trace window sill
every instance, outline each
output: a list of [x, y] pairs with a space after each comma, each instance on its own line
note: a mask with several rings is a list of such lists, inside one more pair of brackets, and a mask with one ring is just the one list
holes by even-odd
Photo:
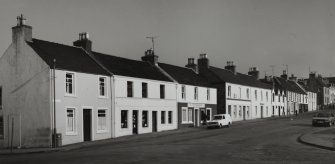
[[64, 135], [69, 136], [74, 136], [78, 135], [77, 132], [66, 132], [66, 134]]
[[108, 99], [108, 96], [100, 96], [97, 98], [102, 99]]
[[64, 97], [68, 97], [77, 98], [77, 96], [73, 94], [74, 95], [70, 94], [65, 94]]
[[106, 130], [99, 130], [98, 129], [97, 134], [108, 133], [110, 131]]

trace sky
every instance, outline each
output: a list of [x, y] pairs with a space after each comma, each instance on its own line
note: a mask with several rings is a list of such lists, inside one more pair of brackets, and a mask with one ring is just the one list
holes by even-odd
[[93, 0], [0, 0], [0, 53], [4, 52], [11, 43], [11, 27], [16, 26], [16, 17], [22, 13], [27, 19], [27, 24], [33, 26], [33, 37], [44, 40], [70, 45], [77, 39], [80, 32], [88, 32], [93, 43], [92, 50], [132, 59], [140, 60], [146, 50], [151, 48], [151, 42], [146, 36], [159, 36], [155, 41], [155, 51], [159, 58], [159, 62], [167, 63], [180, 66], [187, 64], [187, 58], [193, 57], [198, 58], [200, 53], [207, 53], [211, 66], [224, 68], [227, 61], [234, 61], [238, 72], [247, 73], [250, 67], [258, 67], [262, 78], [265, 74], [272, 75], [271, 65], [275, 65], [274, 70], [275, 75], [279, 76], [288, 64], [288, 74], [294, 74], [299, 78], [308, 77], [309, 69], [325, 76], [335, 76], [335, 0], [329, 0]]

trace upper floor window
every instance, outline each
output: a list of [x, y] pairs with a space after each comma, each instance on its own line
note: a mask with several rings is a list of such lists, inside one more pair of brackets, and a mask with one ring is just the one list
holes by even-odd
[[182, 99], [186, 99], [186, 89], [184, 85], [181, 87], [181, 93]]
[[266, 100], [268, 103], [268, 92], [266, 92]]
[[263, 101], [263, 91], [261, 91], [261, 101]]
[[249, 87], [248, 89], [247, 87], [246, 92], [247, 99], [249, 99]]
[[228, 97], [231, 97], [231, 86], [228, 86]]
[[127, 97], [133, 97], [133, 82], [129, 81], [127, 81]]
[[241, 88], [239, 86], [239, 97], [241, 100]]
[[272, 93], [272, 102], [276, 101], [275, 100], [275, 93]]
[[207, 88], [207, 99], [209, 102], [210, 98], [210, 90], [211, 89]]
[[255, 90], [255, 100], [257, 100], [257, 90]]
[[142, 83], [142, 96], [143, 98], [147, 98], [148, 96], [148, 84], [146, 83]]
[[198, 87], [195, 87], [194, 90], [194, 99], [197, 100], [198, 100]]
[[103, 97], [106, 97], [107, 96], [106, 91], [107, 93], [106, 81], [106, 77], [99, 77], [99, 95]]
[[163, 99], [165, 98], [165, 85], [160, 85], [160, 98]]
[[66, 93], [69, 94], [73, 95], [74, 93], [74, 84], [75, 80], [74, 77], [74, 73], [66, 73]]

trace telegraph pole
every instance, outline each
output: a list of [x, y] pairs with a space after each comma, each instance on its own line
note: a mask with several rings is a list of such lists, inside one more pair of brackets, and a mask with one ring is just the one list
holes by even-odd
[[53, 114], [54, 112], [53, 117], [54, 124], [53, 135], [53, 147], [56, 148], [56, 140], [57, 142], [56, 135], [57, 131], [56, 130], [56, 95], [55, 91], [56, 93], [55, 82], [55, 77], [56, 79], [55, 75], [56, 59], [53, 59], [53, 101], [54, 109]]
[[154, 44], [156, 38], [158, 38], [158, 36], [148, 36], [150, 37], [146, 37], [146, 38], [151, 40], [152, 42], [152, 49], [154, 53], [155, 42]]

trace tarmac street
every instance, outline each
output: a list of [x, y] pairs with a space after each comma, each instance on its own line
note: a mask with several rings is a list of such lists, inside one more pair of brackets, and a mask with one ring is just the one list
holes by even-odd
[[257, 120], [233, 123], [232, 127], [219, 129], [209, 129], [201, 128], [181, 130], [152, 134], [147, 134], [129, 137], [120, 140], [116, 139], [104, 143], [106, 144], [92, 144], [83, 148], [64, 151], [41, 153], [24, 154], [0, 155], [0, 164], [11, 163], [53, 163], [57, 164], [62, 163], [132, 163], [198, 163], [331, 163], [335, 163], [335, 151], [327, 150], [300, 143], [297, 139], [303, 134], [321, 129], [329, 130], [335, 127], [311, 127], [311, 120], [313, 113], [306, 113], [295, 117], [277, 118], [273, 118], [265, 120]]

